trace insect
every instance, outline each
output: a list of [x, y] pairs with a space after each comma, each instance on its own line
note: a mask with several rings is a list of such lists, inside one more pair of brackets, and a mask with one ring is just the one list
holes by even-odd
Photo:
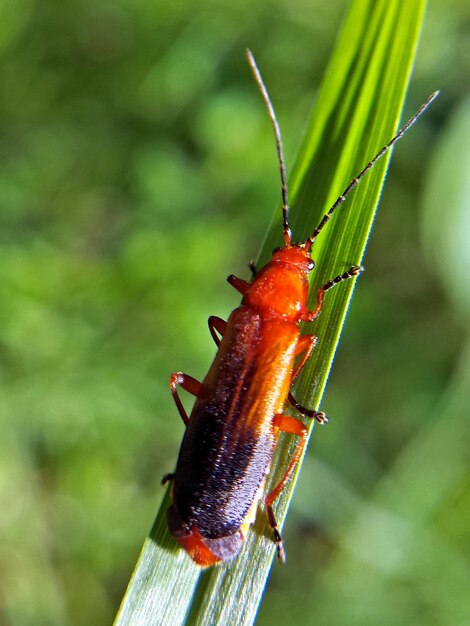
[[[314, 349], [317, 339], [314, 334], [300, 335], [299, 323], [315, 321], [321, 311], [325, 293], [337, 285], [358, 275], [364, 269], [354, 265], [316, 290], [316, 307], [311, 310], [307, 307], [308, 275], [316, 265], [309, 254], [316, 238], [351, 191], [380, 158], [402, 137], [439, 93], [434, 92], [400, 131], [391, 139], [350, 183], [322, 219], [311, 235], [303, 243], [293, 243], [290, 227], [286, 171], [280, 130], [271, 101], [252, 53], [247, 50], [247, 59], [264, 101], [273, 126], [280, 169], [284, 246], [273, 251], [270, 261], [258, 273], [254, 268], [252, 281], [248, 282], [232, 275], [226, 280], [242, 295], [241, 305], [232, 312], [227, 321], [211, 315], [208, 321], [210, 333], [219, 349], [203, 383], [182, 372], [172, 373], [170, 380], [171, 393], [186, 427], [175, 472], [164, 477], [162, 483], [172, 480], [171, 503], [167, 513], [170, 532], [198, 566], [205, 567], [229, 560], [240, 551], [261, 499], [279, 433], [283, 432], [298, 436], [297, 446], [280, 481], [265, 497], [265, 506], [280, 561], [286, 560], [283, 545], [272, 505], [290, 479], [307, 440], [308, 430], [301, 420], [284, 414], [285, 403], [289, 402], [300, 414], [323, 424], [329, 421], [323, 412], [303, 407], [293, 397], [289, 389]], [[188, 418], [178, 393], [179, 386], [197, 398]]]

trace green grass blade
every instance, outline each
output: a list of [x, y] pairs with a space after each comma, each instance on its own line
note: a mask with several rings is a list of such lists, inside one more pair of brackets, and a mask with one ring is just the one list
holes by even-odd
[[[295, 240], [304, 240], [349, 181], [393, 134], [397, 128], [410, 76], [425, 5], [424, 0], [354, 0], [347, 16], [307, 129], [297, 162], [290, 178], [291, 223]], [[153, 528], [145, 543], [116, 620], [116, 625], [139, 624], [194, 624], [201, 625], [253, 624], [274, 555], [272, 536], [264, 515], [260, 513], [240, 556], [231, 563], [201, 572], [177, 546], [167, 531], [165, 512], [169, 501], [165, 498]], [[361, 263], [389, 160], [386, 155], [365, 178], [318, 238], [312, 254], [318, 266], [312, 274], [315, 287], [319, 286], [351, 265]], [[326, 305], [318, 322], [307, 331], [319, 335], [319, 342], [297, 385], [298, 400], [309, 406], [319, 406], [348, 307], [355, 281], [349, 281], [327, 295]], [[259, 263], [266, 262], [273, 247], [281, 243], [280, 212], [276, 212], [274, 222], [261, 251]], [[279, 478], [293, 444], [286, 439], [280, 445], [273, 464], [272, 482]], [[276, 514], [282, 525], [294, 486], [294, 479], [277, 503]]]

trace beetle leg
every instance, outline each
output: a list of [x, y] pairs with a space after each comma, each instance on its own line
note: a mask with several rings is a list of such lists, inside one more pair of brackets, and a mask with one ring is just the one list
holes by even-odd
[[365, 269], [359, 266], [358, 266], [351, 266], [348, 271], [330, 280], [317, 290], [317, 302], [314, 310], [305, 310], [302, 320], [306, 322], [315, 320], [320, 313], [323, 305], [324, 293], [336, 285], [357, 275]]
[[305, 416], [310, 418], [314, 418], [318, 423], [322, 425], [328, 423], [330, 420], [323, 411], [317, 411], [304, 407], [297, 402], [290, 391], [288, 395], [288, 400], [291, 405], [300, 413]]
[[184, 390], [197, 397], [203, 384], [192, 377], [181, 372], [176, 372], [171, 374], [170, 379], [170, 389], [174, 400], [181, 417], [186, 426], [188, 424], [189, 420], [188, 416], [180, 399], [177, 390], [177, 388], [180, 384]]
[[250, 286], [250, 283], [233, 275], [229, 275], [227, 279], [227, 282], [232, 286], [240, 293], [244, 295], [247, 290]]
[[318, 340], [318, 337], [314, 335], [304, 335], [300, 337], [297, 345], [295, 355], [296, 357], [302, 355], [298, 363], [295, 367], [292, 374], [291, 379], [291, 383], [293, 382], [300, 372], [304, 366], [306, 362], [310, 356]]
[[276, 415], [273, 420], [273, 426], [284, 432], [297, 435], [301, 438], [297, 445], [287, 468], [283, 476], [279, 482], [271, 491], [267, 496], [265, 501], [268, 518], [273, 531], [277, 552], [278, 559], [284, 563], [285, 561], [285, 553], [281, 535], [279, 531], [272, 507], [273, 502], [277, 499], [291, 477], [298, 461], [306, 444], [308, 435], [308, 429], [302, 422], [295, 418], [288, 416], [280, 415]]
[[175, 475], [175, 473], [168, 473], [164, 475], [161, 480], [161, 484], [164, 485], [168, 482], [174, 479]]
[[[218, 348], [226, 328], [227, 322], [220, 318], [216, 316], [210, 316], [208, 320], [208, 324], [211, 335], [215, 342]], [[219, 333], [220, 337], [215, 333]]]
[[[299, 340], [296, 350], [296, 356], [302, 354], [300, 361], [294, 369], [291, 378], [291, 383], [293, 382], [304, 366], [315, 346], [318, 340], [318, 337], [314, 335], [304, 335]], [[305, 416], [316, 419], [318, 423], [323, 424], [329, 421], [325, 413], [308, 409], [299, 404], [295, 399], [291, 392], [289, 392], [288, 399], [289, 403], [298, 411]]]

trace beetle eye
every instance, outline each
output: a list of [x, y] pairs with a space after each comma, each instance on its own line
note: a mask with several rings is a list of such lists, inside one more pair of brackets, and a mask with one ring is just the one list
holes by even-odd
[[309, 272], [313, 270], [315, 266], [315, 261], [314, 263], [313, 259], [310, 259], [308, 263], [308, 270]]

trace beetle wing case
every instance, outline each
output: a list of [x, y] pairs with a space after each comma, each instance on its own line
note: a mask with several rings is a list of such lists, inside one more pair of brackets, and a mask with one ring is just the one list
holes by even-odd
[[[213, 364], [204, 382], [191, 414], [181, 447], [172, 490], [173, 503], [168, 513], [170, 531], [196, 562], [203, 566], [226, 560], [239, 552], [244, 540], [246, 527], [253, 517], [262, 484], [269, 469], [277, 436], [273, 424], [273, 415], [282, 411], [290, 385], [290, 378], [299, 331], [295, 324], [274, 318], [267, 320], [251, 308], [243, 306], [235, 310], [229, 318], [224, 336]], [[268, 387], [269, 392], [261, 395], [259, 389]]]

